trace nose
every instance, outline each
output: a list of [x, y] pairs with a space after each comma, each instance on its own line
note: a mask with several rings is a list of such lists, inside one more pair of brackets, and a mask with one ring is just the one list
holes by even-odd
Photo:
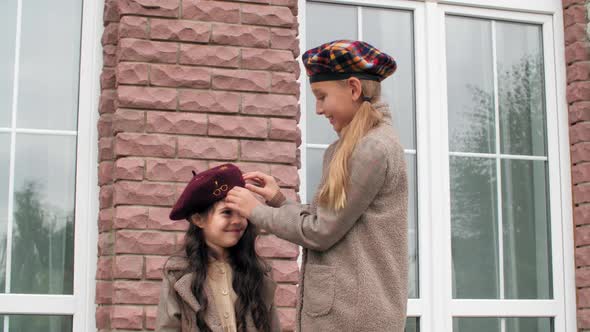
[[230, 224], [234, 225], [241, 224], [243, 222], [244, 218], [239, 214], [235, 212], [234, 212], [230, 221]]
[[322, 108], [320, 103], [318, 102], [316, 102], [316, 114], [319, 115], [323, 115], [324, 113], [323, 109]]

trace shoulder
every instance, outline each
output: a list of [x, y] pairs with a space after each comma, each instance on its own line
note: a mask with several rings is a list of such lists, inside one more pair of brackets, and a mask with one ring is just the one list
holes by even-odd
[[190, 265], [186, 256], [170, 256], [164, 264], [163, 269], [164, 276], [169, 278], [174, 276], [174, 279], [178, 279]]

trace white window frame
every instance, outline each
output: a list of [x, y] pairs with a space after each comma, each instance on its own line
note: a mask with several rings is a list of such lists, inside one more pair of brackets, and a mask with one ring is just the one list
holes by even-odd
[[[576, 331], [576, 299], [571, 185], [570, 180], [569, 129], [567, 113], [562, 3], [558, 0], [494, 0], [451, 0], [443, 1], [431, 0], [415, 1], [393, 0], [320, 0], [328, 3], [378, 7], [413, 11], [415, 68], [416, 120], [418, 211], [419, 299], [408, 299], [408, 316], [419, 317], [421, 331], [452, 331], [453, 317], [553, 317], [555, 331]], [[550, 169], [550, 186], [553, 295], [553, 300], [472, 300], [452, 299], [452, 270], [448, 120], [446, 93], [445, 14], [456, 14], [476, 17], [538, 24], [542, 26], [544, 59], [548, 154]], [[307, 76], [303, 73], [300, 77], [301, 89], [301, 118], [300, 125], [303, 141], [301, 148], [300, 193], [303, 201], [307, 201], [306, 172], [307, 148], [321, 147], [306, 143], [306, 106], [307, 92], [305, 87]], [[300, 50], [306, 50], [305, 8], [307, 0], [299, 0]], [[358, 36], [362, 40], [362, 28]], [[301, 63], [302, 73], [306, 70]]]
[[98, 108], [100, 93], [100, 73], [102, 69], [102, 54], [101, 37], [103, 29], [102, 18], [104, 0], [83, 0], [80, 54], [78, 119], [78, 127], [75, 131], [16, 128], [16, 118], [21, 37], [22, 7], [22, 0], [17, 0], [17, 6], [15, 56], [15, 66], [13, 81], [13, 95], [11, 128], [0, 128], [0, 132], [11, 134], [9, 189], [7, 244], [7, 272], [10, 268], [13, 198], [15, 158], [15, 137], [17, 133], [44, 135], [66, 135], [77, 136], [75, 217], [74, 236], [74, 282], [72, 295], [52, 295], [0, 294], [0, 315], [60, 315], [73, 316], [73, 331], [89, 331], [96, 330], [95, 315], [96, 310], [95, 299], [98, 230], [97, 226], [99, 193], [97, 176], [98, 134], [97, 136]]

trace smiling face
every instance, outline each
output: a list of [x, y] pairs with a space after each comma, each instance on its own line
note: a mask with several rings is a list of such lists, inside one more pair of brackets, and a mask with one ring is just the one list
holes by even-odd
[[315, 82], [311, 84], [312, 91], [316, 99], [316, 114], [325, 116], [329, 121], [335, 131], [339, 133], [344, 128], [351, 122], [360, 105], [359, 101], [362, 90], [360, 81], [356, 78], [351, 78], [341, 81], [329, 81]]
[[237, 213], [227, 208], [223, 200], [216, 203], [209, 212], [200, 216], [198, 214], [192, 217], [192, 221], [196, 226], [202, 229], [207, 245], [220, 257], [226, 257], [227, 249], [235, 246], [241, 238], [245, 231], [248, 225], [247, 219], [242, 217]]

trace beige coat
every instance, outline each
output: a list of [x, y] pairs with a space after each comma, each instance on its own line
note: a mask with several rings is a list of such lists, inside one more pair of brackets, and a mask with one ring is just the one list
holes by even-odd
[[[187, 267], [188, 263], [184, 257], [173, 256], [166, 265], [164, 272], [156, 321], [156, 332], [199, 332], [196, 323], [196, 312], [199, 310], [200, 306], [196, 298], [191, 291], [191, 285], [194, 275], [181, 273]], [[276, 285], [270, 278], [265, 277], [263, 298], [270, 310], [272, 319], [271, 326], [271, 332], [280, 332], [281, 330], [277, 312], [273, 302]], [[206, 313], [205, 320], [213, 332], [219, 332], [223, 331], [221, 322], [210, 287], [206, 284], [205, 291], [208, 301], [208, 308]], [[247, 332], [258, 332], [250, 314], [247, 318]], [[186, 315], [182, 313], [190, 312]]]
[[[341, 332], [374, 331], [402, 332], [405, 326], [406, 314], [408, 275], [407, 208], [408, 193], [406, 167], [403, 148], [394, 132], [387, 107], [383, 104], [376, 107], [386, 115], [386, 120], [360, 141], [354, 151], [349, 163], [350, 181], [346, 207], [336, 212], [317, 206], [315, 198], [311, 206], [288, 201], [277, 208], [266, 206], [256, 206], [249, 220], [258, 226], [282, 238], [304, 247], [297, 313], [299, 332], [334, 331]], [[327, 168], [337, 145], [338, 141], [328, 147], [324, 157], [322, 183], [326, 178]]]

